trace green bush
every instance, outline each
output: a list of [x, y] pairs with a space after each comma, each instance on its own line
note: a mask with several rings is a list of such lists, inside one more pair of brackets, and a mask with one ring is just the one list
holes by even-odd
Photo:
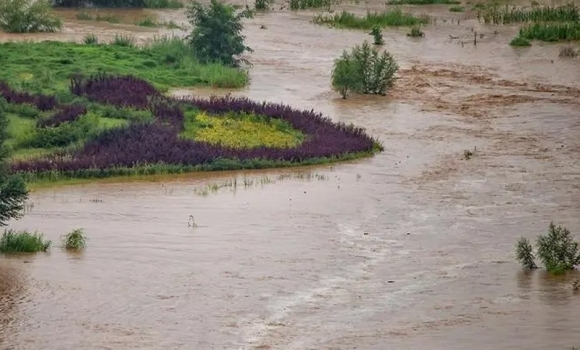
[[83, 43], [87, 45], [97, 45], [98, 43], [98, 37], [94, 34], [87, 34], [83, 39]]
[[349, 92], [385, 95], [388, 90], [392, 87], [396, 79], [395, 75], [398, 70], [398, 66], [394, 59], [388, 52], [384, 51], [381, 54], [366, 41], [362, 45], [358, 45], [353, 48], [350, 53], [344, 51], [341, 57], [335, 61], [334, 68], [332, 72], [332, 85], [334, 89], [340, 93], [343, 98], [346, 98]]
[[48, 0], [0, 0], [0, 28], [7, 32], [14, 33], [52, 32], [62, 29], [62, 22], [57, 17], [50, 15], [50, 4]]
[[531, 46], [531, 44], [528, 40], [518, 36], [511, 41], [509, 45], [511, 46], [520, 47], [527, 47]]
[[241, 61], [236, 57], [251, 49], [244, 44], [245, 37], [241, 34], [243, 28], [242, 19], [249, 16], [249, 12], [245, 11], [236, 13], [234, 8], [229, 5], [221, 3], [216, 0], [211, 0], [210, 6], [206, 7], [196, 1], [191, 4], [187, 10], [187, 17], [194, 28], [188, 38], [197, 58], [203, 63], [214, 62], [221, 63], [228, 66], [237, 66]]
[[30, 233], [26, 231], [20, 231], [6, 230], [0, 239], [0, 253], [9, 253], [26, 252], [30, 253], [39, 252], [46, 252], [50, 247], [51, 241], [44, 239], [42, 234], [34, 233]]
[[[580, 264], [580, 253], [578, 247], [578, 242], [574, 241], [569, 230], [561, 226], [557, 226], [550, 222], [548, 234], [539, 236], [536, 243], [538, 257], [548, 271], [556, 274], [573, 269]], [[526, 268], [534, 268], [535, 266], [533, 250], [531, 245], [528, 240], [521, 237], [516, 246], [516, 259]]]
[[62, 247], [66, 249], [73, 250], [80, 250], [85, 248], [87, 239], [84, 234], [83, 229], [77, 229], [72, 231], [65, 235], [62, 239]]
[[134, 47], [135, 45], [135, 39], [133, 36], [121, 34], [116, 34], [114, 39], [111, 44], [113, 45], [125, 47]]
[[258, 10], [266, 10], [268, 9], [270, 4], [270, 0], [255, 0], [255, 9]]
[[373, 27], [372, 31], [369, 34], [373, 36], [374, 41], [374, 45], [383, 45], [384, 43], [383, 37], [381, 31], [379, 27]]
[[28, 138], [23, 141], [19, 146], [22, 148], [41, 148], [62, 147], [70, 145], [76, 142], [87, 138], [93, 136], [93, 134], [99, 131], [98, 126], [99, 126], [98, 117], [88, 114], [83, 116], [76, 121], [72, 122], [66, 122], [56, 127], [50, 127], [36, 128], [34, 132], [30, 134]]

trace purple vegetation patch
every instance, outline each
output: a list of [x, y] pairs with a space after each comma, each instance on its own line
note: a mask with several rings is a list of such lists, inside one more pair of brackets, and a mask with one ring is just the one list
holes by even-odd
[[41, 120], [36, 124], [40, 127], [56, 127], [63, 123], [67, 122], [71, 122], [77, 120], [81, 116], [87, 113], [86, 107], [76, 104], [65, 106], [60, 110], [47, 119]]
[[38, 95], [34, 95], [27, 92], [20, 92], [12, 89], [4, 82], [0, 81], [0, 96], [4, 97], [8, 103], [15, 104], [28, 104], [36, 106], [39, 110], [44, 111], [48, 111], [53, 109], [57, 106], [57, 102], [55, 96]]

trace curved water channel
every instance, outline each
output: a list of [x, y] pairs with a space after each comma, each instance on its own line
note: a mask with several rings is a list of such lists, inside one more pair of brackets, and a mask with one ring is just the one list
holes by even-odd
[[[292, 13], [282, 9], [259, 15], [245, 24], [248, 43], [253, 49], [250, 87], [235, 94], [321, 111], [335, 120], [363, 126], [382, 141], [386, 151], [370, 159], [319, 167], [232, 173], [210, 173], [118, 183], [104, 182], [36, 191], [29, 200], [26, 216], [10, 226], [40, 231], [57, 243], [61, 234], [82, 226], [89, 237], [88, 250], [79, 254], [66, 253], [55, 246], [50, 253], [25, 256], [0, 256], [0, 349], [304, 349], [562, 349], [580, 345], [580, 296], [569, 287], [578, 272], [553, 278], [541, 271], [525, 274], [513, 260], [514, 243], [521, 235], [531, 238], [545, 231], [551, 219], [580, 233], [580, 101], [580, 61], [558, 59], [559, 45], [534, 44], [531, 48], [516, 50], [508, 46], [518, 27], [486, 27], [472, 19], [473, 13], [453, 14], [439, 7], [421, 7], [413, 11], [434, 13], [439, 21], [425, 28], [426, 38], [410, 39], [402, 29], [385, 31], [386, 46], [401, 64], [401, 77], [390, 97], [358, 97], [342, 100], [328, 87], [332, 61], [345, 49], [369, 37], [363, 32], [327, 29], [309, 23], [313, 12]], [[32, 39], [77, 40], [90, 31], [109, 37], [122, 30], [133, 31], [143, 40], [159, 33], [155, 30], [76, 22], [71, 15], [63, 33], [38, 35]], [[186, 21], [182, 12], [159, 11], [160, 18]], [[477, 148], [471, 160], [462, 159], [463, 150]], [[207, 95], [220, 92], [197, 88], [193, 93]], [[188, 227], [189, 214], [194, 216], [198, 227]], [[349, 5], [352, 10], [365, 11], [364, 5]], [[477, 46], [472, 45], [473, 32], [479, 33]], [[32, 37], [2, 36], [4, 40]]]

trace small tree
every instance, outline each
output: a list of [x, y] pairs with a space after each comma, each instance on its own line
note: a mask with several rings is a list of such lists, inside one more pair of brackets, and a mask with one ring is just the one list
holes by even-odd
[[374, 41], [374, 45], [383, 45], [384, 43], [383, 37], [381, 31], [379, 27], [375, 26], [375, 28], [374, 26], [369, 34], [373, 36]]
[[20, 177], [8, 175], [8, 167], [6, 161], [8, 155], [8, 151], [5, 145], [5, 142], [7, 138], [7, 125], [8, 121], [4, 112], [0, 105], [0, 226], [6, 226], [9, 220], [15, 218], [21, 218], [24, 207], [24, 203], [28, 197], [28, 192], [26, 189], [24, 181]]
[[[579, 244], [573, 240], [569, 230], [561, 226], [557, 226], [551, 221], [548, 234], [539, 236], [536, 243], [537, 249], [537, 254], [544, 266], [549, 272], [558, 273], [573, 269], [580, 264], [580, 259]], [[518, 242], [516, 248], [516, 259], [526, 268], [535, 268], [533, 248], [528, 240], [522, 237]]]
[[62, 22], [57, 17], [50, 15], [50, 4], [48, 0], [0, 0], [0, 28], [7, 32], [16, 33], [52, 32], [62, 29]]
[[241, 33], [243, 28], [242, 19], [251, 15], [247, 10], [237, 13], [232, 6], [221, 3], [216, 0], [211, 0], [209, 7], [205, 7], [197, 1], [192, 2], [187, 9], [187, 16], [194, 29], [188, 37], [190, 43], [198, 59], [202, 62], [218, 62], [230, 66], [236, 66], [242, 61], [236, 57], [247, 51], [253, 51], [243, 43], [245, 38]]
[[395, 75], [398, 70], [398, 66], [393, 57], [386, 51], [380, 53], [366, 41], [362, 45], [358, 45], [353, 48], [350, 53], [344, 52], [342, 56], [335, 61], [332, 77], [332, 82], [333, 88], [339, 92], [345, 99], [349, 91], [366, 94], [379, 94], [384, 96], [389, 89], [393, 86], [396, 79]]

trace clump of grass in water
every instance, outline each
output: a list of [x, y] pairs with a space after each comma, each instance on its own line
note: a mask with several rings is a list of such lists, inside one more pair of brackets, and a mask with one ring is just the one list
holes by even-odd
[[98, 43], [98, 37], [94, 34], [87, 34], [83, 39], [83, 43], [87, 45], [97, 45]]
[[406, 34], [408, 35], [406, 36], [413, 37], [422, 37], [424, 36], [424, 32], [422, 31], [420, 27], [416, 26], [417, 27], [412, 27], [410, 32]]
[[134, 47], [135, 45], [135, 39], [133, 36], [121, 34], [116, 34], [114, 39], [111, 44], [113, 45], [125, 47]]
[[511, 46], [520, 47], [527, 47], [531, 46], [531, 44], [528, 40], [518, 36], [511, 41], [509, 45]]
[[179, 29], [184, 30], [184, 28], [180, 26], [175, 22], [172, 20], [168, 22], [165, 22], [164, 24], [167, 29]]
[[405, 4], [414, 5], [418, 5], [439, 4], [460, 4], [461, 2], [457, 0], [392, 0], [394, 1], [389, 1], [388, 4], [393, 5], [401, 5]]
[[460, 6], [453, 6], [449, 8], [449, 11], [452, 12], [464, 12], [464, 7]]
[[580, 21], [580, 9], [576, 6], [572, 4], [556, 7], [548, 7], [518, 8], [509, 8], [507, 5], [501, 9], [497, 6], [491, 6], [480, 12], [478, 12], [478, 18], [483, 19], [484, 23], [503, 24], [529, 22], [576, 22]]
[[375, 13], [368, 12], [365, 17], [358, 17], [352, 13], [343, 11], [332, 16], [327, 16], [319, 15], [313, 20], [317, 24], [326, 24], [338, 27], [358, 29], [371, 29], [375, 27], [402, 26], [411, 26], [428, 23], [430, 19], [426, 16], [422, 16], [418, 17], [408, 13], [404, 13], [400, 8], [390, 10], [386, 10], [380, 13], [374, 12]]
[[75, 250], [80, 250], [85, 248], [87, 239], [84, 234], [83, 229], [77, 229], [72, 231], [65, 235], [62, 239], [62, 247], [66, 249]]
[[532, 40], [537, 40], [549, 42], [570, 41], [580, 40], [580, 21], [576, 22], [558, 23], [536, 23], [522, 27], [519, 32], [519, 36], [525, 39]]
[[465, 160], [469, 160], [470, 159], [476, 154], [477, 150], [475, 147], [473, 150], [466, 149], [463, 153], [463, 157]]
[[159, 9], [163, 8], [176, 9], [183, 8], [184, 4], [178, 0], [144, 0], [144, 4], [146, 8], [150, 8]]
[[158, 25], [154, 20], [150, 18], [146, 18], [146, 19], [137, 22], [135, 23], [139, 26], [146, 27], [157, 27]]
[[90, 15], [91, 14], [85, 11], [83, 11], [78, 13], [77, 12], [76, 19], [79, 20], [93, 20], [93, 17]]
[[573, 58], [577, 56], [578, 54], [578, 52], [571, 46], [565, 46], [560, 49], [559, 57], [564, 57]]
[[270, 2], [269, 0], [255, 0], [255, 9], [258, 10], [266, 10], [269, 8]]
[[338, 1], [332, 0], [290, 0], [290, 9], [295, 10], [304, 10], [310, 8], [319, 8], [326, 7], [330, 9], [331, 5]]
[[26, 252], [30, 253], [37, 252], [45, 252], [50, 248], [51, 242], [50, 240], [44, 240], [43, 235], [38, 233], [32, 233], [25, 231], [20, 231], [6, 230], [0, 239], [0, 253], [11, 253]]
[[381, 31], [379, 27], [374, 27], [370, 33], [369, 34], [373, 36], [374, 40], [374, 45], [383, 45], [384, 43], [383, 37]]
[[113, 15], [97, 15], [94, 19], [97, 21], [101, 21], [111, 23], [121, 23], [121, 18], [117, 17]]

